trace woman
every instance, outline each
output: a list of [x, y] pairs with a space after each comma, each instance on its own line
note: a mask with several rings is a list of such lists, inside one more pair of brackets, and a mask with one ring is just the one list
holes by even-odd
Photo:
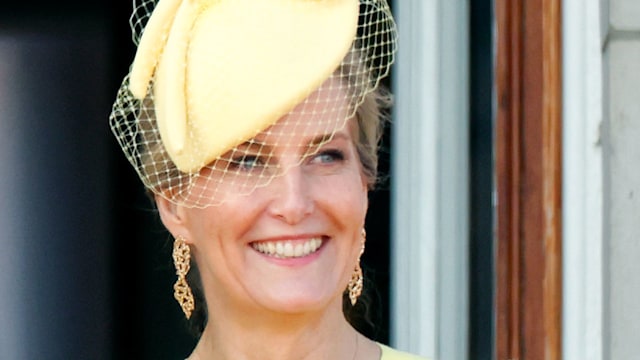
[[[154, 197], [163, 223], [175, 239], [173, 256], [178, 277], [174, 294], [188, 319], [193, 313], [206, 312], [201, 338], [189, 359], [419, 359], [368, 340], [351, 326], [342, 311], [344, 291], [353, 307], [362, 291], [362, 273], [359, 262], [366, 242], [364, 223], [367, 207], [367, 193], [375, 183], [381, 123], [380, 108], [386, 104], [377, 84], [387, 73], [395, 52], [395, 26], [385, 0], [200, 0], [163, 0], [138, 3], [131, 21], [138, 50], [129, 75], [124, 81], [110, 117], [111, 126], [123, 150]], [[198, 269], [199, 282], [186, 281], [192, 265]], [[203, 301], [194, 300], [192, 286], [202, 287]]]

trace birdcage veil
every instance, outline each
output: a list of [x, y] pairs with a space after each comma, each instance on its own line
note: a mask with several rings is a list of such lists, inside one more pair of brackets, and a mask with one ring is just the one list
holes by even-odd
[[[219, 204], [229, 196], [247, 195], [286, 171], [271, 154], [273, 147], [294, 144], [307, 126], [322, 127], [326, 142], [353, 117], [367, 95], [371, 94], [388, 73], [397, 47], [396, 28], [386, 0], [200, 0], [134, 0], [134, 10], [130, 20], [133, 41], [138, 47], [136, 58], [120, 88], [110, 116], [110, 126], [127, 158], [147, 188], [174, 203], [190, 207], [205, 207]], [[295, 127], [284, 132], [276, 123], [285, 116], [296, 116]], [[323, 143], [315, 143], [301, 153], [312, 155]], [[270, 141], [268, 146], [254, 139], [260, 134], [268, 134]]]

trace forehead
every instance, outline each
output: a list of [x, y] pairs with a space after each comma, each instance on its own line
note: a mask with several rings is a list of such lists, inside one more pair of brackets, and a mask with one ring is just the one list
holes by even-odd
[[291, 111], [269, 127], [255, 136], [255, 140], [267, 143], [290, 143], [299, 139], [321, 135], [329, 135], [341, 130], [349, 120], [351, 109], [350, 99], [342, 82], [331, 78]]

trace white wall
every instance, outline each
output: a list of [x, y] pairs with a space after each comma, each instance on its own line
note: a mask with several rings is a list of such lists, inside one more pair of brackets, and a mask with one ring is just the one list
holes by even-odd
[[605, 95], [607, 99], [605, 111], [604, 134], [604, 237], [606, 246], [605, 267], [605, 317], [607, 325], [604, 334], [606, 359], [630, 359], [638, 357], [638, 340], [640, 336], [640, 0], [609, 0], [609, 6], [604, 13], [609, 15], [604, 51], [605, 67]]
[[640, 332], [640, 0], [565, 0], [563, 4], [564, 66], [564, 212], [564, 248], [563, 269], [564, 273], [563, 354], [566, 360], [634, 359], [638, 357], [638, 340]]

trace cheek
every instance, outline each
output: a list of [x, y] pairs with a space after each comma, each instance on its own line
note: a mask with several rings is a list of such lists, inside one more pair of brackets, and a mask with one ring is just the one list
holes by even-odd
[[234, 203], [228, 203], [203, 209], [194, 209], [189, 224], [192, 240], [196, 253], [196, 260], [204, 281], [226, 281], [234, 277], [233, 273], [243, 259], [243, 245], [242, 241], [243, 235], [251, 228], [254, 217], [246, 204], [251, 202], [245, 199], [238, 204]]
[[221, 214], [210, 209], [203, 209], [201, 210], [195, 210], [190, 218], [188, 224], [192, 242], [197, 254], [196, 258], [199, 268], [207, 267], [205, 263], [212, 261], [209, 257], [215, 256], [220, 253], [219, 249], [220, 245], [219, 240], [222, 234], [219, 234], [220, 228], [217, 219], [219, 219]]
[[259, 221], [262, 213], [259, 199], [251, 196], [239, 196], [229, 199], [222, 204], [208, 207], [203, 209], [191, 209], [188, 225], [192, 241], [198, 255], [198, 265], [206, 267], [217, 273], [223, 272], [243, 261], [244, 257], [243, 253], [248, 235]]
[[361, 212], [363, 216], [366, 214], [368, 207], [368, 186], [366, 177], [363, 172], [362, 168], [359, 165], [358, 168], [355, 172], [353, 176], [354, 178], [351, 183], [351, 190], [353, 193], [354, 200], [354, 204], [357, 204], [358, 208]]
[[356, 171], [350, 177], [338, 177], [329, 180], [318, 185], [318, 190], [323, 207], [341, 222], [344, 222], [344, 226], [354, 226], [359, 227], [364, 225], [364, 219], [368, 205], [368, 200], [366, 186], [362, 183], [361, 178]]
[[[237, 208], [233, 203], [226, 203], [222, 205], [213, 206], [203, 209], [194, 209], [189, 219], [189, 227], [191, 232], [193, 244], [197, 247], [203, 249], [219, 248], [224, 246], [224, 240], [230, 238], [232, 234], [239, 231], [246, 217], [238, 215], [247, 212]], [[212, 251], [216, 253], [219, 251]]]

